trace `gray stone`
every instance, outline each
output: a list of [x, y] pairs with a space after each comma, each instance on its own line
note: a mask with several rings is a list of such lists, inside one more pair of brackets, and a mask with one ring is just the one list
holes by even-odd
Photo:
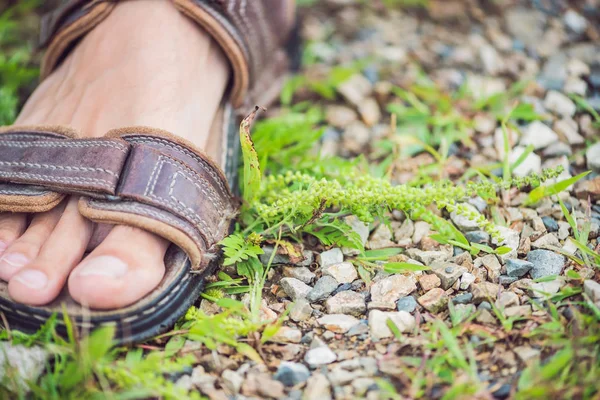
[[353, 264], [349, 262], [342, 262], [336, 264], [328, 265], [322, 268], [322, 273], [324, 276], [329, 275], [336, 279], [337, 282], [341, 284], [347, 283], [351, 283], [358, 278], [357, 272]]
[[546, 89], [562, 90], [564, 83], [567, 78], [567, 70], [566, 66], [569, 58], [564, 52], [560, 52], [551, 56], [544, 65], [538, 80]]
[[483, 231], [470, 231], [472, 232], [467, 232], [466, 231], [465, 236], [469, 242], [473, 243], [484, 244], [488, 244], [490, 239], [490, 235], [487, 232]]
[[330, 276], [324, 276], [318, 280], [313, 288], [307, 293], [306, 298], [309, 302], [313, 303], [325, 300], [338, 286], [339, 284], [336, 279]]
[[[311, 265], [314, 259], [313, 251], [305, 250], [302, 253], [303, 259], [299, 262], [292, 262], [289, 255], [285, 254], [281, 254], [277, 253], [274, 257], [272, 263], [274, 265], [286, 264], [303, 266], [307, 267]], [[273, 253], [274, 249], [271, 245], [263, 247], [264, 254], [259, 256], [260, 260], [263, 264], [267, 265]]]
[[[478, 230], [479, 228], [478, 224], [472, 219], [467, 216], [458, 213], [455, 211], [450, 214], [452, 220], [459, 230], [464, 231], [462, 232]], [[463, 203], [462, 206], [468, 209], [472, 213], [477, 216], [480, 215], [478, 210], [473, 206], [467, 203]]]
[[316, 368], [322, 365], [330, 364], [337, 360], [337, 356], [329, 347], [325, 346], [321, 346], [319, 347], [313, 348], [307, 351], [304, 357], [304, 361], [312, 368]]
[[526, 259], [533, 264], [533, 266], [530, 272], [532, 278], [537, 279], [553, 275], [560, 275], [565, 265], [565, 257], [551, 251], [539, 249], [541, 250], [534, 250], [529, 252]]
[[316, 275], [306, 267], [285, 267], [283, 271], [285, 276], [288, 277], [295, 278], [307, 284], [310, 284]]
[[410, 313], [414, 312], [417, 306], [417, 303], [414, 297], [410, 296], [406, 296], [399, 299], [397, 303], [397, 310], [400, 311], [404, 311]]
[[27, 382], [36, 382], [44, 370], [49, 355], [48, 351], [39, 346], [27, 347], [20, 345], [13, 345], [7, 342], [0, 342], [0, 382], [5, 377], [9, 377], [7, 382], [1, 382], [8, 385], [9, 390], [26, 392], [30, 389]]
[[383, 279], [373, 284], [371, 288], [371, 301], [377, 303], [390, 304], [392, 309], [395, 308], [395, 304], [401, 296], [402, 297], [407, 296], [417, 289], [415, 282], [406, 276], [397, 274], [399, 275], [393, 275]]
[[473, 298], [473, 297], [472, 293], [462, 293], [452, 298], [452, 302], [455, 304], [467, 304], [471, 302]]
[[302, 298], [295, 301], [295, 303], [291, 306], [289, 315], [292, 320], [296, 322], [300, 322], [308, 320], [311, 316], [313, 310], [308, 300], [304, 298]]
[[600, 142], [599, 142], [587, 148], [586, 153], [587, 167], [597, 172], [600, 172]]
[[323, 268], [332, 265], [342, 263], [344, 260], [344, 256], [340, 248], [333, 248], [323, 252], [317, 255], [317, 263]]
[[346, 333], [353, 327], [360, 323], [358, 319], [352, 316], [343, 314], [330, 314], [322, 317], [317, 320], [320, 325], [333, 332], [338, 333]]
[[367, 324], [362, 322], [358, 324], [349, 329], [346, 335], [350, 337], [354, 336], [363, 335], [369, 332], [369, 328]]
[[308, 293], [311, 292], [312, 288], [301, 281], [295, 278], [281, 278], [280, 284], [285, 293], [294, 301], [303, 298], [307, 297]]
[[366, 311], [366, 306], [364, 296], [353, 291], [343, 291], [328, 299], [325, 302], [326, 309], [329, 314], [347, 314], [359, 316]]
[[298, 363], [283, 361], [279, 366], [277, 371], [274, 376], [274, 378], [284, 384], [285, 386], [290, 387], [306, 381], [310, 378], [310, 372], [306, 366], [302, 364]]
[[394, 323], [400, 332], [410, 332], [416, 327], [416, 320], [412, 315], [405, 311], [391, 312], [385, 312], [377, 310], [371, 310], [369, 313], [369, 326], [372, 339], [380, 339], [394, 336], [387, 324], [387, 321], [390, 320]]
[[546, 216], [541, 218], [543, 219], [542, 220], [544, 225], [548, 232], [556, 232], [559, 230], [559, 226], [556, 220], [550, 217]]
[[505, 264], [506, 268], [506, 274], [510, 277], [522, 277], [527, 273], [533, 268], [533, 264], [529, 261], [517, 259], [507, 259]]
[[445, 290], [449, 289], [467, 270], [465, 267], [460, 266], [456, 264], [439, 262], [435, 262], [431, 264], [431, 268], [434, 274], [438, 276], [441, 282], [441, 287]]
[[540, 149], [544, 148], [557, 141], [558, 141], [558, 135], [549, 127], [542, 122], [536, 120], [529, 125], [524, 131], [524, 133], [520, 141], [520, 145], [524, 146], [533, 145], [535, 149]]

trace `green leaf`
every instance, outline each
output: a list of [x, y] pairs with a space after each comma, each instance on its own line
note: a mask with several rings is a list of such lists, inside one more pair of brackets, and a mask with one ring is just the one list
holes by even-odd
[[182, 349], [185, 344], [186, 340], [184, 336], [178, 335], [177, 335], [170, 338], [165, 347], [164, 352], [166, 357], [170, 357], [176, 354]]
[[83, 351], [87, 351], [90, 361], [98, 361], [106, 355], [113, 345], [113, 340], [116, 329], [114, 325], [107, 325], [99, 328], [94, 331], [87, 337], [83, 339], [81, 345]]
[[569, 270], [566, 272], [566, 276], [571, 279], [577, 280], [581, 280], [582, 278], [580, 274], [573, 270]]
[[384, 265], [384, 271], [388, 273], [397, 273], [410, 271], [412, 272], [419, 271], [423, 271], [430, 270], [430, 267], [404, 262], [389, 262]]
[[589, 174], [592, 171], [587, 171], [578, 175], [555, 183], [547, 186], [540, 186], [531, 191], [528, 196], [525, 202], [526, 205], [535, 204], [543, 198], [548, 196], [555, 195], [561, 192], [577, 182]]
[[385, 249], [369, 250], [365, 251], [363, 256], [359, 258], [369, 261], [379, 261], [386, 260], [393, 256], [400, 254], [403, 250], [400, 248], [383, 248]]
[[250, 127], [256, 116], [260, 108], [256, 107], [254, 111], [247, 116], [242, 122], [240, 128], [240, 137], [243, 162], [243, 196], [247, 204], [251, 204], [256, 197], [260, 188], [262, 179], [258, 157], [250, 135]]
[[501, 255], [507, 254], [513, 250], [511, 247], [507, 246], [501, 246], [495, 249], [496, 254]]
[[245, 343], [238, 343], [235, 347], [238, 352], [253, 361], [259, 364], [263, 364], [264, 362], [261, 357], [255, 349], [249, 345]]

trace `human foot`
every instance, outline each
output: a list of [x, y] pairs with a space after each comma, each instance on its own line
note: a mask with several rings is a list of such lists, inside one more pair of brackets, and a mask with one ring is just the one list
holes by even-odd
[[[217, 138], [209, 137], [210, 126], [226, 87], [230, 71], [225, 57], [210, 37], [166, 2], [141, 0], [119, 4], [107, 19], [87, 35], [56, 71], [41, 84], [26, 105], [17, 122], [22, 125], [43, 124], [69, 125], [90, 137], [102, 137], [108, 130], [124, 126], [146, 125], [174, 132], [215, 156], [220, 144]], [[7, 280], [10, 294], [15, 301], [32, 305], [45, 305], [56, 297], [67, 281], [70, 294], [77, 302], [96, 309], [118, 308], [131, 304], [151, 291], [162, 279], [165, 269], [163, 258], [168, 245], [167, 240], [136, 228], [117, 225], [107, 233], [106, 227], [94, 225], [78, 213], [77, 198], [73, 197], [63, 206], [32, 217], [29, 223], [25, 214], [0, 214], [0, 279]], [[92, 252], [82, 260], [86, 248]]]

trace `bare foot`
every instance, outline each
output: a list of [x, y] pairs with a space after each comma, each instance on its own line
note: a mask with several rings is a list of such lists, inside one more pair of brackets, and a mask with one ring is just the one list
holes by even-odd
[[[67, 125], [79, 130], [84, 136], [101, 137], [110, 129], [128, 126], [143, 125], [166, 130], [185, 138], [209, 153], [219, 145], [218, 139], [209, 136], [210, 125], [222, 99], [230, 74], [225, 56], [209, 35], [181, 14], [169, 2], [139, 1], [120, 3], [107, 19], [86, 36], [55, 72], [42, 83], [28, 101], [17, 121], [16, 125]], [[68, 289], [73, 298], [80, 303], [96, 309], [118, 308], [134, 303], [157, 286], [166, 271], [163, 258], [169, 243], [164, 239], [136, 228], [117, 226], [111, 229], [100, 229], [80, 215], [77, 209], [77, 198], [71, 196], [63, 205], [49, 212], [33, 215], [0, 213], [0, 278], [9, 282], [9, 293], [15, 301], [32, 305], [43, 305], [52, 301], [68, 281]], [[84, 258], [86, 249], [92, 251]]]

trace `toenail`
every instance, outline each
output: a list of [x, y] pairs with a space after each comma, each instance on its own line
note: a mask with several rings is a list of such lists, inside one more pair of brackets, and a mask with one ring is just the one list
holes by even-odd
[[29, 259], [25, 255], [18, 253], [9, 253], [4, 255], [4, 256], [0, 258], [0, 270], [7, 272], [13, 272], [19, 269], [29, 263]]
[[46, 274], [40, 271], [36, 270], [26, 270], [21, 272], [12, 278], [12, 280], [15, 280], [32, 289], [42, 289], [46, 287], [48, 282], [48, 278]]
[[124, 276], [128, 269], [127, 264], [117, 257], [109, 256], [100, 256], [91, 259], [84, 263], [80, 268], [78, 272], [78, 276], [104, 276], [112, 278], [118, 278]]

